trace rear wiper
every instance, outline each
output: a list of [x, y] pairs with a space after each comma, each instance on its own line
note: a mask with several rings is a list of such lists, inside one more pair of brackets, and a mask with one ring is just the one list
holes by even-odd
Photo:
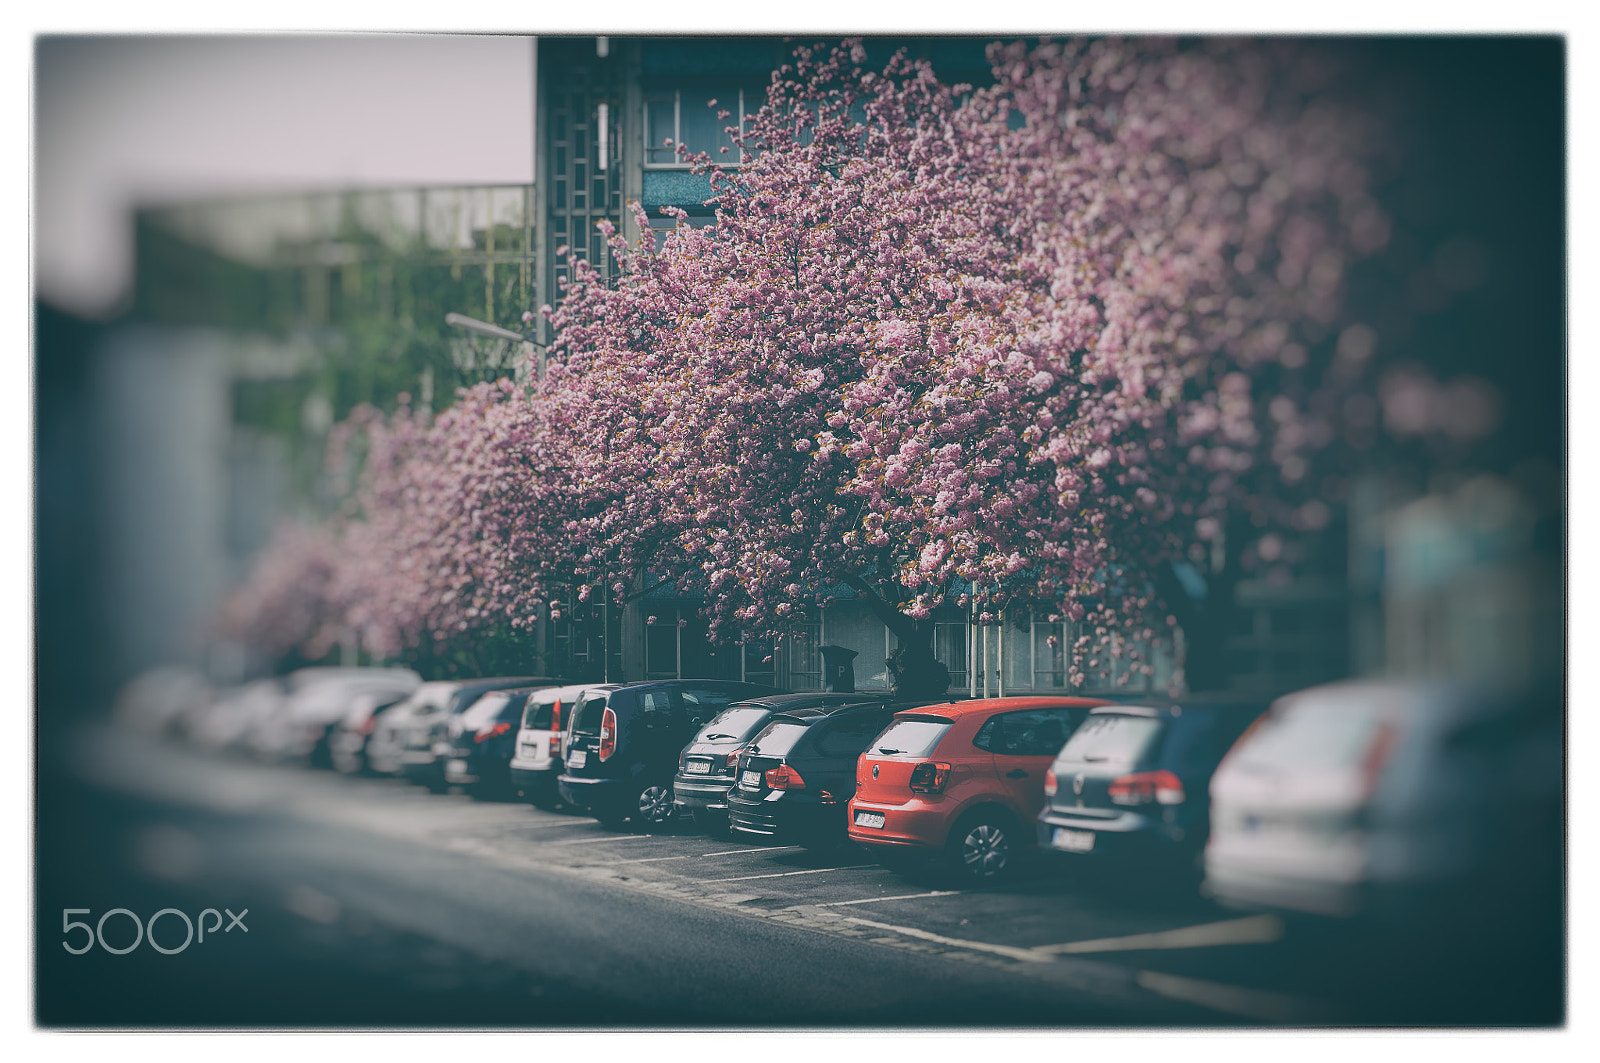
[[703, 736], [706, 740], [721, 739], [731, 739], [737, 737], [732, 735], [717, 733], [719, 734], [712, 734]]
[[1084, 762], [1091, 763], [1105, 762], [1110, 758], [1103, 755], [1096, 756], [1092, 755], [1083, 757]]
[[900, 754], [905, 751], [899, 749], [887, 747], [879, 747], [876, 751], [883, 754], [892, 755]]

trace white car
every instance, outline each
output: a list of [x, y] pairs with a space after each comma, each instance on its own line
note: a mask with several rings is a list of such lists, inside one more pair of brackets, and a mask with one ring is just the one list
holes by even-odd
[[413, 728], [426, 729], [437, 716], [444, 712], [455, 692], [464, 685], [464, 681], [431, 681], [423, 683], [404, 700], [376, 714], [371, 732], [366, 743], [367, 770], [376, 774], [396, 775], [401, 773], [408, 738]]
[[363, 668], [296, 672], [290, 676], [291, 692], [280, 710], [262, 721], [252, 736], [252, 745], [257, 755], [269, 758], [293, 758], [310, 757], [314, 763], [327, 764], [327, 740], [329, 728], [343, 717], [357, 696], [367, 693], [390, 693], [401, 697], [413, 691], [422, 683], [421, 676], [408, 668]]
[[576, 700], [592, 685], [574, 685], [537, 690], [530, 694], [525, 705], [514, 754], [509, 766], [511, 787], [536, 805], [547, 808], [558, 803], [557, 778], [562, 768], [561, 751], [564, 730]]
[[1478, 910], [1510, 895], [1560, 882], [1563, 765], [1560, 691], [1532, 695], [1493, 691], [1481, 686], [1350, 680], [1285, 695], [1234, 746], [1211, 780], [1211, 831], [1205, 854], [1204, 892], [1227, 906], [1268, 908], [1327, 916], [1409, 921], [1455, 911], [1457, 902]]

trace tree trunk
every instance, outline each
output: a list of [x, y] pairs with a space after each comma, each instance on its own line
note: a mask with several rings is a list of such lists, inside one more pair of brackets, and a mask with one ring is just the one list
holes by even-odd
[[886, 662], [891, 679], [891, 689], [896, 700], [943, 700], [947, 698], [950, 681], [949, 670], [935, 656], [932, 645], [935, 626], [932, 621], [916, 621], [897, 610], [861, 577], [845, 576], [844, 582], [860, 593], [874, 613], [898, 639], [900, 645], [890, 653]]

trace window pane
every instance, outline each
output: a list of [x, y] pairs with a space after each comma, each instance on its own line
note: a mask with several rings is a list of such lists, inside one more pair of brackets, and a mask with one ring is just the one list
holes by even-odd
[[1116, 764], [1130, 764], [1139, 760], [1150, 747], [1154, 738], [1162, 728], [1162, 721], [1156, 718], [1103, 714], [1091, 715], [1069, 740], [1059, 756], [1062, 761]]
[[[704, 151], [709, 153], [715, 162], [736, 162], [738, 158], [732, 156], [733, 141], [722, 129], [737, 124], [737, 119], [731, 115], [725, 119], [716, 117], [719, 110], [737, 111], [737, 89], [724, 89], [701, 88], [680, 90], [681, 106], [680, 114], [681, 134], [684, 142], [692, 153]], [[720, 149], [727, 146], [730, 150], [729, 155], [722, 155]], [[716, 100], [716, 106], [707, 106], [707, 100]]]
[[915, 757], [930, 756], [939, 742], [952, 726], [951, 722], [944, 722], [922, 719], [900, 719], [891, 723], [871, 746], [869, 751], [875, 753]]
[[670, 614], [659, 618], [657, 624], [646, 626], [646, 672], [648, 678], [677, 678], [677, 642], [678, 630], [674, 617]]
[[671, 97], [663, 99], [654, 99], [646, 102], [645, 128], [646, 163], [669, 163], [675, 161], [674, 149], [664, 145], [665, 140], [676, 139], [675, 122], [675, 102]]

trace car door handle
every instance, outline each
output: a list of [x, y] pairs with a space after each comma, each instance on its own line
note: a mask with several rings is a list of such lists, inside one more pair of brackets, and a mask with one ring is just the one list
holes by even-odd
[[1020, 769], [1016, 769], [1006, 773], [1008, 778], [1022, 778], [1027, 777], [1028, 773], [1024, 770]]

